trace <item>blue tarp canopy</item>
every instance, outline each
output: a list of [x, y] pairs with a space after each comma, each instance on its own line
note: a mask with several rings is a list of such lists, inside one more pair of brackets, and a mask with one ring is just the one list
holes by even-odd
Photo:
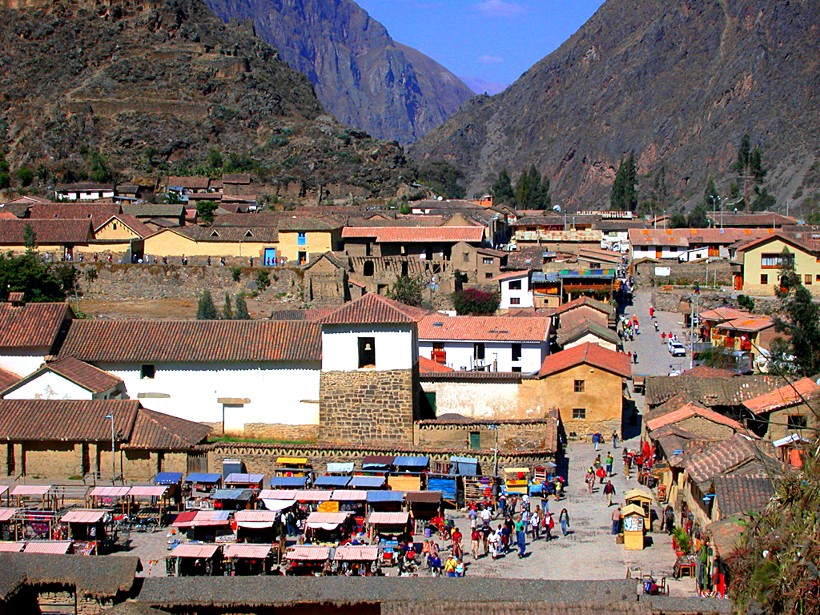
[[222, 475], [217, 473], [191, 473], [185, 478], [185, 482], [189, 483], [208, 484], [216, 484], [222, 479]]
[[327, 464], [327, 470], [329, 473], [346, 474], [351, 474], [354, 469], [354, 462], [332, 462]]
[[392, 464], [397, 467], [402, 467], [425, 468], [429, 465], [429, 456], [396, 456]]
[[270, 481], [270, 487], [273, 489], [301, 489], [305, 487], [306, 481], [306, 477], [272, 477]]
[[333, 487], [334, 488], [345, 488], [350, 480], [350, 477], [344, 476], [318, 476], [314, 482], [314, 487], [319, 488]]
[[402, 502], [404, 499], [404, 493], [396, 491], [369, 491], [367, 494], [367, 503], [386, 502]]
[[370, 489], [379, 489], [383, 487], [386, 481], [385, 477], [377, 476], [354, 476], [351, 480], [348, 486], [351, 488]]
[[154, 482], [155, 485], [170, 485], [179, 484], [182, 479], [182, 473], [174, 472], [161, 472], [156, 475]]
[[248, 489], [218, 489], [211, 495], [211, 499], [224, 500], [249, 501], [253, 496], [253, 491]]
[[474, 476], [478, 474], [478, 459], [468, 457], [452, 456], [450, 460], [451, 466], [451, 474], [454, 474], [470, 476]]
[[456, 500], [457, 489], [456, 478], [453, 476], [432, 476], [428, 478], [428, 489], [431, 491], [440, 491], [444, 499]]

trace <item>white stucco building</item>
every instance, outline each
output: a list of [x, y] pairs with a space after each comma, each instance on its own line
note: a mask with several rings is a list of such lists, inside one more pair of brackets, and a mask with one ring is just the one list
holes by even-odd
[[73, 315], [68, 303], [39, 303], [23, 304], [19, 293], [10, 293], [16, 301], [0, 303], [0, 369], [20, 377], [26, 376], [37, 370], [44, 362], [47, 356], [55, 353]]
[[494, 278], [499, 283], [500, 291], [500, 300], [499, 309], [531, 308], [534, 306], [533, 295], [530, 280], [530, 273], [528, 269], [523, 271], [514, 271], [502, 273]]
[[419, 323], [419, 355], [445, 365], [457, 371], [483, 370], [488, 371], [534, 373], [538, 371], [544, 358], [548, 355], [551, 318], [544, 317], [448, 316], [438, 313], [423, 318]]

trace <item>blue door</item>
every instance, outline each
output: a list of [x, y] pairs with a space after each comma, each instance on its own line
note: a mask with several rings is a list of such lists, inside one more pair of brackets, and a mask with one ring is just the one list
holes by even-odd
[[264, 266], [276, 266], [276, 248], [264, 248]]

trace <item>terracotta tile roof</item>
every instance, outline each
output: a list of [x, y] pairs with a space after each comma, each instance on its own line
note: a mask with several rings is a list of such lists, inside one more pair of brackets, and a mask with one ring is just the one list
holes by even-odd
[[242, 173], [226, 173], [228, 174], [223, 174], [222, 179], [223, 184], [247, 184], [251, 183], [251, 178], [250, 174]]
[[258, 242], [273, 243], [278, 242], [278, 230], [270, 227], [226, 226], [202, 227], [193, 225], [168, 229], [161, 232], [173, 232], [199, 242], [249, 242], [253, 241]]
[[402, 303], [376, 294], [368, 293], [358, 299], [344, 305], [317, 321], [322, 324], [363, 324], [382, 323], [397, 324], [417, 322], [429, 313], [427, 310], [410, 306]]
[[11, 200], [1, 204], [5, 206], [12, 205], [32, 205], [38, 203], [50, 203], [54, 202], [47, 198], [29, 195], [24, 195]]
[[714, 478], [714, 490], [722, 518], [743, 513], [760, 512], [767, 506], [775, 492], [773, 481], [769, 478], [765, 477], [735, 476], [718, 476]]
[[630, 244], [634, 246], [670, 246], [687, 247], [691, 245], [718, 244], [727, 245], [742, 239], [754, 239], [773, 234], [772, 229], [716, 228], [700, 228], [696, 229], [682, 228], [680, 229], [629, 229], [628, 233]]
[[281, 231], [286, 231], [293, 232], [300, 231], [311, 232], [336, 230], [342, 228], [342, 223], [334, 218], [328, 217], [321, 217], [290, 216], [291, 217], [280, 216], [276, 223], [276, 227]]
[[17, 216], [16, 215], [9, 211], [0, 211], [0, 220], [16, 220]]
[[730, 320], [717, 325], [716, 329], [729, 332], [733, 331], [744, 332], [758, 332], [774, 326], [774, 320], [768, 316], [748, 316], [744, 318], [739, 318]]
[[529, 276], [529, 270], [519, 270], [517, 271], [507, 271], [499, 274], [493, 277], [493, 281], [500, 281], [510, 279], [514, 279], [521, 278]]
[[113, 219], [117, 220], [127, 227], [133, 232], [141, 238], [145, 238], [157, 232], [139, 219], [133, 216], [125, 214], [118, 214], [107, 219], [99, 225], [95, 225], [95, 233], [99, 232], [100, 229]]
[[29, 303], [22, 306], [14, 306], [8, 303], [0, 303], [0, 348], [46, 348], [51, 349], [61, 331], [64, 322], [72, 316], [70, 308], [67, 303]]
[[419, 323], [418, 335], [420, 340], [446, 340], [532, 342], [546, 341], [550, 330], [551, 321], [549, 317], [511, 318], [500, 316], [449, 316], [438, 313], [427, 315]]
[[681, 372], [680, 377], [706, 378], [718, 378], [725, 379], [732, 378], [739, 375], [731, 370], [711, 367], [705, 365], [701, 365], [690, 369], [685, 370]]
[[115, 203], [49, 203], [33, 205], [30, 210], [29, 218], [34, 219], [89, 219], [95, 229], [107, 220], [121, 212], [120, 205]]
[[261, 320], [239, 321], [152, 321], [148, 320], [126, 321], [85, 320], [74, 322], [61, 348], [60, 357], [71, 356], [90, 362], [206, 362], [227, 361], [244, 362], [317, 361], [321, 359], [321, 340], [319, 327], [308, 321], [277, 321]]
[[111, 426], [105, 416], [114, 411], [115, 432], [121, 435], [116, 439], [120, 442], [126, 441], [131, 434], [140, 404], [137, 400], [5, 400], [0, 400], [0, 440], [31, 441], [49, 440], [62, 441], [111, 441]]
[[560, 306], [555, 309], [554, 313], [560, 315], [582, 306], [587, 306], [604, 313], [604, 314], [609, 315], [614, 314], [615, 310], [612, 306], [606, 303], [584, 296], [571, 301]]
[[433, 373], [449, 373], [454, 371], [452, 368], [422, 356], [419, 356], [419, 370], [420, 374]]
[[794, 247], [810, 253], [815, 253], [818, 249], [818, 244], [810, 236], [806, 238], [805, 233], [785, 232], [780, 231], [776, 232], [769, 230], [768, 234], [754, 238], [750, 238], [750, 240], [737, 247], [737, 252], [743, 252], [773, 240], [780, 240]]
[[731, 378], [697, 378], [674, 376], [648, 376], [645, 382], [646, 390], [645, 397], [648, 407], [653, 408], [676, 396], [681, 396], [684, 401], [693, 401], [704, 407], [725, 406], [737, 406], [748, 400], [782, 386], [783, 382], [780, 377], [769, 375], [750, 375]]
[[556, 338], [558, 345], [563, 346], [579, 339], [590, 333], [604, 341], [617, 345], [622, 343], [616, 332], [594, 321], [584, 321], [571, 328], [567, 328], [561, 327]]
[[123, 382], [120, 378], [89, 364], [70, 356], [66, 356], [48, 363], [26, 378], [27, 381], [45, 372], [50, 371], [58, 374], [93, 393], [101, 393], [116, 387]]
[[766, 476], [771, 470], [776, 468], [776, 461], [764, 452], [767, 444], [761, 441], [754, 441], [750, 437], [737, 433], [728, 439], [718, 442], [706, 443], [687, 452], [685, 458], [686, 469], [691, 479], [700, 484], [704, 483], [720, 475], [728, 473], [757, 476]]
[[0, 245], [24, 245], [25, 227], [30, 226], [36, 235], [36, 244], [41, 245], [66, 244], [85, 244], [93, 239], [92, 223], [90, 219], [24, 219], [20, 220], [0, 220]]
[[142, 408], [138, 412], [131, 436], [125, 448], [138, 449], [180, 451], [188, 450], [192, 447], [204, 441], [211, 431], [211, 427], [203, 424], [182, 419], [148, 409]]
[[11, 386], [20, 380], [22, 380], [20, 376], [4, 369], [0, 368], [0, 392]]
[[345, 227], [342, 231], [342, 239], [363, 238], [372, 238], [379, 243], [455, 243], [463, 241], [469, 243], [480, 243], [484, 240], [485, 227], [479, 226], [457, 227], [459, 226], [415, 227], [385, 226], [383, 227]]
[[696, 405], [690, 402], [682, 406], [677, 410], [667, 413], [660, 417], [647, 421], [646, 426], [648, 430], [653, 431], [663, 426], [673, 424], [697, 416], [705, 419], [731, 428], [737, 431], [743, 430], [743, 426], [735, 420], [713, 411]]
[[210, 177], [188, 176], [168, 176], [166, 179], [166, 187], [171, 186], [179, 186], [188, 189], [208, 189], [210, 182]]
[[586, 343], [546, 356], [538, 376], [545, 377], [582, 364], [588, 364], [621, 376], [625, 378], [630, 378], [632, 374], [630, 360], [628, 355], [609, 350], [596, 344]]
[[804, 403], [804, 399], [811, 401], [820, 398], [820, 385], [810, 378], [804, 378], [793, 383], [744, 401], [742, 405], [756, 415], [762, 414]]
[[714, 321], [721, 322], [751, 316], [748, 311], [726, 306], [709, 310], [705, 310], [700, 313], [700, 318], [705, 321]]
[[122, 214], [133, 216], [139, 218], [148, 218], [163, 217], [179, 219], [184, 213], [185, 208], [183, 204], [158, 204], [145, 203], [141, 204], [122, 204]]
[[797, 220], [793, 217], [771, 212], [747, 213], [734, 213], [722, 212], [722, 214], [707, 213], [707, 217], [716, 223], [721, 224], [725, 227], [761, 227], [770, 228], [774, 225], [793, 225], [797, 224]]

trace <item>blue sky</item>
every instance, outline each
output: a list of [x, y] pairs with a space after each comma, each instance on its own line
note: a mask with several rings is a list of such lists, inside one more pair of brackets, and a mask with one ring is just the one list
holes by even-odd
[[496, 93], [513, 82], [532, 65], [558, 47], [568, 38], [603, 4], [603, 0], [354, 0], [367, 12], [386, 27], [393, 39], [417, 49], [439, 62], [479, 92]]

